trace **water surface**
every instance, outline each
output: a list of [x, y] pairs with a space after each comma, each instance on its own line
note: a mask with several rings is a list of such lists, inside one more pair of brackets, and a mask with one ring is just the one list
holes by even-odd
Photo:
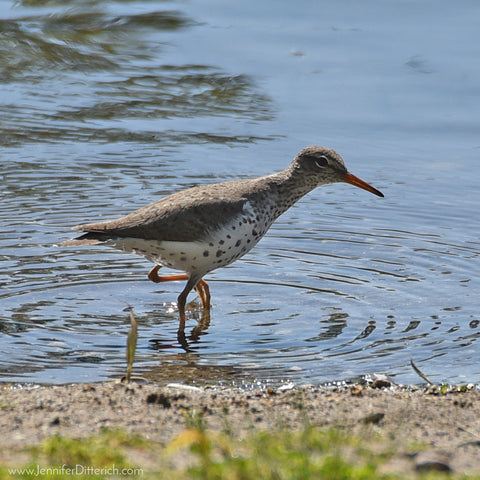
[[[436, 382], [479, 382], [479, 204], [478, 181], [480, 82], [478, 59], [480, 5], [466, 1], [461, 9], [447, 1], [407, 2], [246, 2], [227, 6], [222, 2], [47, 2], [0, 2], [0, 141], [1, 145], [0, 270], [0, 380], [60, 383], [115, 378], [123, 373], [130, 304], [139, 324], [136, 372], [179, 379], [188, 371], [237, 382], [250, 375], [265, 381], [321, 382], [354, 378], [369, 372], [387, 373], [400, 382], [420, 382], [410, 366], [410, 358]], [[384, 192], [384, 200], [344, 184], [318, 188], [281, 217], [257, 247], [241, 260], [208, 276], [213, 298], [210, 326], [184, 351], [176, 339], [178, 320], [174, 304], [182, 283], [155, 285], [145, 278], [151, 266], [142, 258], [104, 248], [59, 249], [55, 244], [72, 236], [71, 225], [121, 216], [162, 196], [195, 185], [261, 175], [283, 169], [302, 147], [313, 144], [328, 145], [341, 153], [351, 171]], [[193, 308], [187, 327], [189, 335], [201, 313]]]

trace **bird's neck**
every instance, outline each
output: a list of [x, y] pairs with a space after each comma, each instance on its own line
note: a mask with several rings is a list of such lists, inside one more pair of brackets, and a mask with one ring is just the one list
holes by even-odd
[[272, 205], [272, 217], [277, 218], [287, 210], [301, 198], [318, 186], [318, 180], [308, 176], [302, 175], [291, 165], [284, 170], [258, 179], [261, 201]]

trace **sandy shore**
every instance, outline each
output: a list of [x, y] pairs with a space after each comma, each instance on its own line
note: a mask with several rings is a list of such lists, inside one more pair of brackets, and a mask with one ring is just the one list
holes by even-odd
[[[5, 385], [0, 389], [0, 403], [1, 407], [0, 432], [3, 448], [0, 459], [3, 463], [14, 464], [16, 452], [27, 445], [33, 445], [55, 434], [77, 438], [95, 435], [104, 427], [119, 428], [165, 445], [185, 429], [185, 411], [203, 412], [209, 429], [220, 431], [225, 425], [226, 415], [230, 426], [241, 436], [254, 425], [256, 429], [270, 429], [281, 424], [294, 429], [304, 425], [307, 417], [310, 424], [321, 427], [339, 426], [359, 435], [366, 426], [384, 437], [394, 438], [398, 449], [394, 462], [390, 459], [386, 468], [415, 468], [419, 461], [443, 462], [446, 467], [461, 473], [480, 473], [480, 392], [473, 389], [463, 392], [440, 393], [436, 390], [411, 387], [374, 388], [363, 386], [348, 386], [336, 387], [314, 386], [296, 387], [289, 385], [276, 389], [248, 390], [224, 387], [196, 387], [174, 384], [164, 386], [136, 383], [129, 384], [111, 383], [24, 387]], [[422, 442], [428, 451], [415, 456], [406, 452], [413, 442]]]

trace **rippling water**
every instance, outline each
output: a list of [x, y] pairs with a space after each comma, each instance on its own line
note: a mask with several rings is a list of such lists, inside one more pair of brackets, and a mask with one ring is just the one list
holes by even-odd
[[[480, 382], [478, 290], [479, 286], [478, 143], [480, 97], [478, 56], [480, 8], [474, 1], [460, 10], [446, 1], [387, 4], [378, 1], [301, 3], [245, 2], [229, 6], [214, 2], [70, 2], [4, 1], [0, 1], [0, 139], [1, 148], [0, 270], [0, 380], [9, 381], [65, 382], [98, 380], [123, 375], [130, 305], [140, 326], [135, 370], [153, 378], [213, 378], [229, 381], [251, 376], [267, 381], [317, 382], [353, 378], [369, 372], [388, 373], [401, 382], [420, 382], [410, 367], [410, 358], [435, 381]], [[121, 216], [164, 195], [195, 185], [266, 174], [284, 168], [303, 146], [320, 143], [340, 151], [351, 171], [384, 192], [385, 200], [345, 185], [333, 185], [313, 191], [279, 220], [259, 245], [243, 259], [208, 276], [214, 301], [209, 327], [183, 351], [176, 339], [178, 320], [174, 303], [182, 283], [156, 285], [145, 279], [150, 266], [144, 259], [98, 246], [66, 250], [54, 244], [71, 237], [71, 225]], [[193, 308], [187, 327], [189, 334], [197, 323], [199, 312]]]

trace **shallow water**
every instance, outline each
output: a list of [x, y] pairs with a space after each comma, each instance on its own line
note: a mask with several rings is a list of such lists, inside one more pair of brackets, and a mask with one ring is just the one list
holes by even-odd
[[[129, 329], [129, 304], [140, 326], [135, 372], [165, 377], [213, 371], [216, 379], [240, 381], [249, 374], [263, 381], [321, 382], [354, 378], [369, 372], [386, 373], [399, 382], [421, 382], [411, 368], [410, 359], [435, 382], [479, 382], [479, 204], [478, 181], [480, 82], [478, 58], [480, 6], [469, 1], [460, 9], [447, 1], [407, 2], [244, 2], [226, 7], [222, 2], [80, 2], [9, 2], [0, 0], [0, 142], [2, 147], [0, 220], [0, 324], [1, 380], [58, 383], [107, 379], [124, 374], [126, 336]], [[279, 219], [259, 245], [241, 260], [208, 276], [214, 301], [209, 327], [183, 351], [176, 338], [178, 321], [174, 303], [182, 283], [156, 285], [145, 279], [150, 266], [144, 259], [105, 248], [57, 248], [55, 244], [72, 236], [71, 225], [120, 216], [165, 195], [193, 185], [261, 175], [284, 168], [301, 148], [314, 143], [338, 149], [351, 171], [384, 192], [384, 200], [347, 185], [332, 185], [315, 190]], [[187, 327], [190, 334], [200, 313], [194, 309]]]

